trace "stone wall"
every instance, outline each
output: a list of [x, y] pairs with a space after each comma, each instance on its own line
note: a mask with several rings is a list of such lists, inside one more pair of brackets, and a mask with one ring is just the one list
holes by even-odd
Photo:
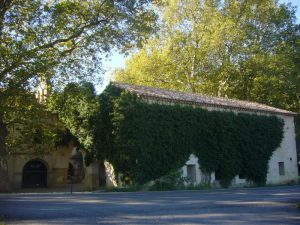
[[46, 166], [47, 170], [47, 187], [54, 188], [61, 187], [65, 187], [67, 183], [67, 176], [69, 159], [73, 146], [66, 147], [61, 147], [54, 150], [47, 154], [39, 155], [30, 152], [24, 153], [21, 152], [12, 154], [8, 160], [8, 171], [9, 179], [13, 189], [17, 190], [22, 188], [22, 175], [25, 164], [32, 160], [37, 160], [42, 162]]

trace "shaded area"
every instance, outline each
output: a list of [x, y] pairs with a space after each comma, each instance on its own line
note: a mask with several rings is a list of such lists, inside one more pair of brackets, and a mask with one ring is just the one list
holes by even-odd
[[81, 150], [77, 148], [74, 148], [72, 152], [69, 160], [68, 175], [68, 182], [71, 183], [82, 183], [83, 180], [85, 176], [84, 171], [83, 160], [83, 156]]
[[105, 187], [106, 183], [106, 171], [105, 167], [104, 162], [100, 162], [99, 165], [99, 186], [104, 187]]
[[4, 195], [0, 195], [0, 212], [5, 215], [7, 224], [109, 224], [228, 224], [300, 224], [300, 213], [295, 207], [295, 202], [300, 200], [299, 186], [286, 187], [260, 188], [202, 191], [147, 192], [127, 193], [77, 193], [73, 195], [64, 193], [58, 194], [26, 194]]
[[23, 169], [22, 180], [22, 188], [36, 188], [47, 187], [47, 168], [44, 163], [38, 160], [32, 160], [28, 162], [27, 162], [24, 167]]

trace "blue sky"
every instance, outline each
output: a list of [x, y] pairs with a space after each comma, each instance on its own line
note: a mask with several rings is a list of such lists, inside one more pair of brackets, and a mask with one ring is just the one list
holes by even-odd
[[[104, 85], [105, 87], [108, 82], [110, 75], [114, 69], [119, 68], [124, 68], [125, 66], [125, 59], [124, 55], [119, 54], [115, 51], [110, 57], [103, 61], [103, 68], [106, 70], [105, 77]], [[297, 19], [297, 23], [300, 23], [300, 0], [279, 0], [279, 3], [291, 3], [292, 5], [297, 7], [296, 15]], [[100, 89], [102, 89], [101, 87]]]

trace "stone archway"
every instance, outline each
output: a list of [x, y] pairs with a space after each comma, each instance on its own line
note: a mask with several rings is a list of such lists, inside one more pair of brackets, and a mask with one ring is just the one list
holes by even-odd
[[22, 188], [36, 188], [47, 187], [47, 168], [45, 164], [41, 161], [37, 159], [36, 160], [32, 160], [26, 163], [24, 167], [23, 166], [22, 179]]

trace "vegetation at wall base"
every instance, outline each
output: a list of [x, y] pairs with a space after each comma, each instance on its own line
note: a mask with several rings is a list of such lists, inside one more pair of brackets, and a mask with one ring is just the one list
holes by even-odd
[[214, 111], [208, 111], [204, 109], [181, 105], [170, 105], [155, 103], [150, 104], [133, 94], [109, 85], [100, 98], [100, 105], [107, 107], [100, 108], [101, 114], [99, 122], [103, 125], [102, 130], [98, 137], [99, 143], [105, 150], [103, 154], [108, 161], [112, 163], [117, 172], [121, 173], [134, 184], [141, 184], [158, 179], [182, 167], [192, 153], [198, 157], [201, 170], [206, 173], [216, 172], [216, 176], [220, 183], [224, 187], [228, 186], [234, 176], [242, 173], [246, 178], [260, 185], [265, 183], [269, 160], [273, 152], [280, 144], [283, 137], [283, 121], [274, 116], [265, 116], [252, 114]]
[[133, 185], [135, 186], [119, 187], [112, 187], [106, 188], [106, 187], [102, 189], [105, 192], [134, 192], [141, 191], [143, 190], [143, 186], [139, 185]]

